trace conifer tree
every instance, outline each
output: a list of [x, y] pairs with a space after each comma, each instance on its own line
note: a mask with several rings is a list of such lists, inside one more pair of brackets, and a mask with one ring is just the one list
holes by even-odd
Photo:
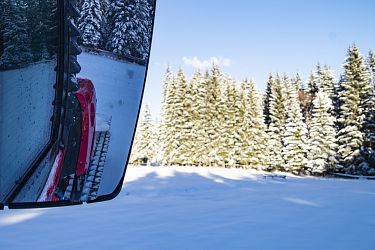
[[144, 0], [114, 0], [110, 5], [107, 14], [107, 23], [108, 28], [107, 32], [108, 36], [108, 42], [107, 46], [109, 50], [121, 56], [130, 56], [142, 59], [146, 59], [147, 58], [150, 45], [151, 27], [150, 7], [149, 2]]
[[267, 143], [266, 126], [264, 122], [262, 101], [260, 95], [257, 90], [253, 81], [245, 81], [246, 97], [246, 107], [244, 117], [244, 124], [247, 128], [246, 142], [245, 144], [247, 148], [246, 150], [247, 158], [248, 165], [252, 168], [259, 169], [257, 170], [265, 169], [267, 164], [266, 160], [266, 147]]
[[84, 0], [83, 3], [80, 17], [78, 20], [78, 27], [82, 33], [82, 43], [86, 46], [92, 48], [98, 48], [102, 38], [102, 26], [104, 13], [102, 8], [102, 4], [100, 0]]
[[364, 118], [369, 111], [371, 96], [373, 90], [370, 86], [369, 81], [369, 75], [363, 58], [357, 47], [354, 45], [349, 48], [347, 58], [344, 67], [345, 71], [343, 76], [343, 80], [340, 87], [339, 99], [340, 103], [339, 116], [338, 120], [340, 129], [338, 132], [338, 154], [340, 166], [345, 172], [356, 173], [356, 169], [358, 169], [360, 165], [365, 169], [367, 164], [365, 161], [362, 150], [365, 142], [365, 132], [366, 122]]
[[238, 123], [237, 125], [238, 117], [238, 108], [237, 104], [238, 94], [236, 83], [233, 79], [227, 79], [227, 120], [228, 136], [227, 140], [228, 154], [227, 153], [228, 159], [228, 167], [236, 167], [237, 160], [236, 159], [236, 155], [238, 154], [238, 150], [237, 145], [239, 136], [238, 133]]
[[171, 107], [172, 109], [174, 119], [172, 121], [172, 126], [174, 126], [175, 132], [172, 136], [174, 137], [173, 143], [174, 141], [173, 149], [170, 156], [173, 164], [180, 165], [184, 165], [183, 158], [183, 154], [186, 149], [183, 145], [185, 139], [186, 133], [184, 132], [188, 132], [188, 128], [185, 127], [185, 123], [189, 122], [188, 117], [185, 113], [184, 106], [184, 101], [186, 97], [188, 87], [186, 77], [184, 72], [182, 68], [180, 68], [177, 73], [174, 79], [175, 83], [175, 93], [173, 97], [172, 96], [173, 103]]
[[23, 67], [32, 62], [33, 56], [32, 51], [30, 47], [31, 43], [29, 34], [28, 32], [27, 19], [24, 15], [27, 11], [25, 10], [26, 6], [22, 1], [18, 0], [10, 1], [11, 0], [6, 0], [3, 3], [4, 8], [1, 13], [4, 13], [4, 17], [2, 17], [3, 23], [3, 27], [4, 47], [3, 52], [0, 58], [0, 69], [12, 69], [20, 67]]
[[209, 76], [207, 83], [208, 84], [207, 89], [207, 118], [209, 122], [208, 126], [206, 131], [208, 136], [207, 147], [209, 152], [208, 157], [210, 166], [214, 166], [221, 163], [218, 154], [218, 145], [220, 138], [219, 129], [221, 125], [218, 117], [218, 113], [220, 109], [221, 85], [222, 75], [217, 65], [214, 65]]
[[284, 170], [292, 172], [296, 174], [302, 173], [306, 169], [307, 161], [307, 154], [308, 150], [307, 139], [307, 133], [308, 133], [306, 124], [304, 123], [296, 89], [292, 87], [293, 88], [289, 88], [289, 93], [290, 99], [287, 110], [287, 118], [285, 126], [285, 131], [283, 135], [283, 144], [282, 155], [285, 162]]
[[134, 146], [132, 150], [131, 161], [132, 164], [139, 164], [143, 163], [149, 165], [154, 159], [156, 155], [156, 141], [155, 139], [156, 135], [154, 134], [155, 130], [153, 125], [150, 111], [148, 105], [146, 105], [142, 116], [139, 123], [136, 134]]
[[319, 75], [320, 89], [329, 96], [330, 99], [333, 100], [335, 99], [335, 86], [334, 77], [333, 73], [329, 67], [330, 66], [325, 65], [324, 66], [321, 70]]
[[281, 153], [283, 148], [283, 139], [284, 135], [287, 116], [286, 110], [288, 102], [287, 97], [287, 90], [285, 85], [279, 76], [277, 76], [275, 82], [274, 86], [271, 90], [270, 101], [270, 123], [269, 127], [267, 131], [269, 139], [268, 146], [269, 144], [269, 156], [268, 169], [271, 170], [278, 169], [282, 169], [284, 165], [284, 160]]
[[270, 102], [271, 90], [273, 86], [274, 82], [274, 80], [272, 75], [270, 72], [267, 84], [267, 86], [264, 98], [264, 112], [265, 122], [268, 127], [270, 123]]
[[[306, 89], [309, 94], [313, 96], [318, 92], [319, 88], [319, 83], [317, 78], [313, 72], [311, 70], [307, 84], [307, 89]], [[318, 67], [318, 72], [320, 71], [320, 67], [318, 63], [317, 69]]]
[[245, 82], [242, 82], [239, 89], [236, 102], [236, 127], [234, 147], [232, 155], [233, 159], [230, 165], [243, 166], [247, 167], [249, 163], [248, 162], [247, 149], [247, 145], [248, 124], [245, 120], [245, 114], [247, 109], [246, 98]]
[[208, 152], [206, 143], [208, 141], [206, 132], [208, 125], [208, 121], [206, 116], [207, 108], [206, 104], [207, 88], [207, 78], [198, 70], [193, 76], [191, 82], [191, 94], [194, 98], [194, 101], [192, 103], [192, 118], [193, 122], [192, 133], [194, 135], [194, 148], [191, 153], [193, 154], [192, 159], [195, 165], [202, 166], [208, 166]]
[[369, 55], [367, 61], [368, 69], [370, 73], [370, 77], [372, 85], [375, 87], [375, 58], [373, 53], [371, 49], [369, 52]]
[[309, 145], [310, 145], [308, 157], [309, 161], [309, 167], [308, 171], [311, 173], [321, 175], [326, 173], [334, 168], [336, 163], [336, 151], [337, 147], [336, 140], [336, 131], [335, 126], [336, 120], [332, 113], [333, 108], [332, 101], [322, 88], [317, 94], [313, 102], [312, 116], [309, 134]]
[[[305, 119], [305, 123], [309, 126], [311, 118], [313, 105], [313, 101], [317, 92], [319, 91], [319, 79], [311, 70], [310, 75], [307, 83], [307, 87], [305, 93], [305, 106], [302, 110], [304, 111], [303, 115]], [[321, 72], [321, 69], [319, 63], [317, 67], [317, 72]]]
[[29, 0], [27, 3], [28, 6], [26, 14], [27, 22], [27, 27], [30, 40], [30, 48], [32, 51], [33, 57], [33, 61], [36, 62], [43, 60], [48, 60], [56, 56], [57, 52], [57, 27], [58, 23], [57, 8], [57, 1], [55, 0], [33, 1]]
[[219, 166], [224, 167], [228, 166], [229, 160], [229, 153], [234, 146], [230, 144], [232, 133], [230, 126], [231, 124], [229, 120], [229, 116], [230, 112], [228, 104], [229, 102], [229, 94], [230, 87], [229, 89], [230, 80], [228, 76], [222, 76], [219, 81], [219, 98], [217, 104], [217, 111], [216, 115], [217, 131], [218, 135], [216, 147], [217, 152], [216, 157], [216, 164]]
[[174, 122], [176, 118], [174, 111], [175, 104], [178, 100], [175, 99], [176, 93], [176, 87], [175, 78], [173, 73], [169, 67], [168, 67], [165, 74], [164, 85], [164, 90], [163, 105], [162, 114], [161, 137], [161, 149], [163, 157], [163, 164], [168, 165], [172, 164], [172, 153], [176, 148], [178, 144], [176, 141], [175, 136], [177, 132]]
[[[183, 98], [179, 101], [183, 103], [183, 108], [181, 120], [180, 145], [178, 151], [178, 155], [179, 159], [178, 160], [179, 164], [184, 165], [193, 165], [194, 161], [193, 157], [193, 153], [195, 146], [195, 135], [193, 130], [194, 126], [193, 107], [193, 103], [195, 102], [195, 98], [194, 98], [192, 85], [187, 83], [187, 82], [182, 86], [186, 88], [184, 91]], [[184, 79], [179, 80], [184, 82]], [[179, 77], [185, 77], [183, 75]]]

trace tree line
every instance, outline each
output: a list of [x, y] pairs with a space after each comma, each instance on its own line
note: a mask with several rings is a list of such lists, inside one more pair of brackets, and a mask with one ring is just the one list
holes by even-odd
[[56, 55], [57, 37], [57, 19], [56, 15], [57, 5], [57, 0], [2, 0], [0, 3], [0, 70], [14, 69], [26, 66], [33, 63], [51, 59]]
[[365, 59], [356, 46], [352, 45], [348, 50], [341, 77], [337, 81], [329, 66], [318, 64], [316, 70], [311, 73], [307, 81], [303, 82], [298, 74], [291, 77], [285, 74], [270, 74], [265, 93], [261, 94], [257, 89], [253, 80], [245, 80], [239, 85], [229, 76], [221, 72], [215, 64], [210, 71], [203, 72], [197, 71], [188, 82], [182, 69], [175, 74], [168, 68], [165, 75], [163, 108], [161, 120], [158, 124], [153, 124], [149, 110], [146, 109], [138, 127], [131, 162], [137, 164], [158, 159], [163, 165], [184, 165], [234, 167], [252, 168], [269, 171], [279, 170], [298, 174], [323, 175], [335, 172], [340, 172], [361, 175], [375, 175], [375, 97], [374, 93], [375, 79], [375, 60], [372, 51]]
[[87, 47], [93, 49], [98, 49], [112, 52], [121, 57], [133, 57], [141, 59], [147, 59], [150, 47], [151, 34], [152, 30], [152, 22], [154, 7], [154, 0], [80, 0], [78, 4], [81, 12], [81, 16], [78, 20], [78, 26], [82, 33], [82, 44]]

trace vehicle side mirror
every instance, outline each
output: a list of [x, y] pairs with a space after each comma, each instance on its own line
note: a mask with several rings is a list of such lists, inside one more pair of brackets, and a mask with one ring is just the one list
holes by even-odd
[[95, 0], [91, 6], [84, 1], [68, 0], [27, 0], [23, 6], [10, 1], [1, 1], [0, 6], [0, 207], [19, 208], [62, 206], [96, 202], [113, 199], [121, 190], [134, 136], [140, 109], [147, 71], [152, 38], [156, 0], [126, 1], [127, 5], [112, 2], [107, 4]]

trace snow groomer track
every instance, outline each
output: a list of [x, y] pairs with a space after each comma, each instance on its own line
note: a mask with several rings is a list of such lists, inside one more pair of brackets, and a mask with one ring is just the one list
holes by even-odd
[[[111, 133], [110, 132], [110, 128], [111, 118], [106, 116], [97, 114], [97, 122], [95, 135], [92, 155], [91, 156], [89, 167], [85, 180], [85, 182], [80, 200], [85, 201], [94, 200], [97, 196], [98, 191], [103, 173], [107, 154], [109, 146]], [[71, 191], [73, 187], [73, 179], [71, 179], [68, 187], [64, 197], [66, 200], [70, 199]]]

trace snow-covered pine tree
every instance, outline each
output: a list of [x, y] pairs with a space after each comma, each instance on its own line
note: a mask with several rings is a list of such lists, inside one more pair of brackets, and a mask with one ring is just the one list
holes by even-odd
[[264, 111], [265, 122], [268, 127], [270, 123], [270, 102], [271, 90], [274, 83], [274, 81], [273, 77], [271, 73], [269, 73], [269, 77], [268, 79], [267, 86], [264, 97], [264, 105], [263, 103], [264, 109], [263, 113]]
[[287, 119], [285, 125], [285, 131], [283, 134], [283, 142], [282, 157], [285, 162], [284, 166], [284, 170], [297, 174], [303, 173], [307, 166], [307, 155], [308, 149], [307, 132], [307, 126], [304, 122], [298, 98], [298, 94], [296, 88], [290, 87], [288, 90], [288, 95], [290, 99], [288, 103], [287, 112]]
[[331, 100], [328, 94], [326, 94], [322, 88], [317, 94], [313, 102], [312, 118], [311, 121], [309, 135], [309, 152], [308, 157], [309, 161], [308, 168], [308, 172], [318, 175], [323, 175], [334, 168], [336, 164], [336, 151], [337, 147], [336, 138], [336, 131], [335, 126], [336, 120], [334, 116], [331, 115], [334, 108]]
[[32, 51], [30, 47], [31, 43], [28, 31], [27, 18], [25, 17], [26, 9], [26, 5], [20, 0], [6, 0], [2, 3], [3, 5], [2, 14], [3, 28], [2, 32], [4, 40], [3, 48], [3, 52], [0, 58], [0, 69], [13, 69], [26, 66], [27, 64], [31, 63], [33, 58]]
[[373, 90], [369, 83], [369, 76], [363, 57], [356, 46], [354, 45], [349, 48], [347, 57], [344, 66], [345, 70], [340, 88], [339, 99], [340, 104], [338, 121], [340, 130], [338, 132], [338, 157], [340, 165], [339, 166], [346, 172], [357, 174], [361, 174], [368, 168], [368, 164], [365, 159], [363, 149], [365, 142], [365, 132], [366, 122], [365, 118], [371, 105], [371, 102]]
[[271, 89], [270, 102], [270, 122], [269, 127], [267, 131], [269, 140], [268, 144], [269, 146], [268, 169], [269, 170], [283, 169], [284, 165], [284, 160], [282, 156], [283, 143], [283, 139], [284, 135], [287, 116], [286, 110], [288, 101], [287, 98], [287, 90], [284, 83], [278, 74], [274, 83], [275, 83]]
[[148, 1], [144, 0], [113, 0], [110, 4], [107, 14], [108, 30], [107, 29], [108, 39], [107, 49], [121, 56], [130, 56], [142, 59], [146, 59], [147, 58], [150, 45], [151, 27], [152, 21], [150, 15], [150, 6]]
[[83, 45], [91, 48], [98, 49], [102, 38], [102, 27], [104, 13], [102, 7], [102, 2], [99, 0], [84, 0], [81, 11], [81, 15], [78, 21], [78, 27], [82, 33], [81, 37]]

